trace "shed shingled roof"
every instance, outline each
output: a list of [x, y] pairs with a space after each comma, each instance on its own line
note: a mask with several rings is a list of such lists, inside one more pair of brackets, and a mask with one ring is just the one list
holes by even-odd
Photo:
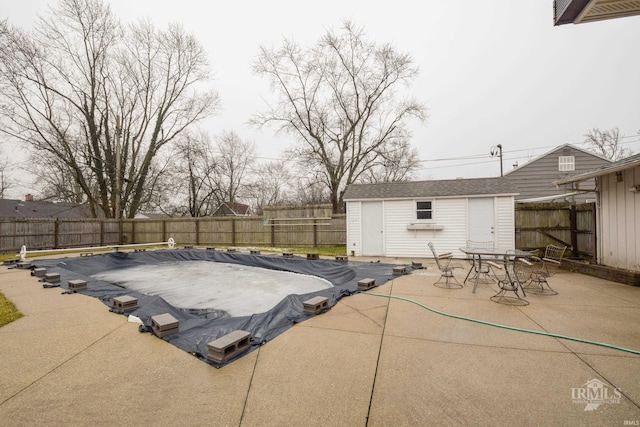
[[507, 179], [499, 177], [497, 178], [479, 178], [465, 179], [398, 182], [370, 184], [350, 184], [345, 191], [343, 198], [345, 200], [376, 199], [392, 199], [426, 197], [446, 197], [492, 195], [518, 195], [518, 189]]

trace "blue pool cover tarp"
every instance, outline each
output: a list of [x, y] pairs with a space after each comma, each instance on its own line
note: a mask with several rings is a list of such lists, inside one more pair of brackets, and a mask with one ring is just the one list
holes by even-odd
[[[32, 262], [33, 268], [44, 267], [49, 272], [60, 273], [62, 287], [66, 289], [68, 280], [87, 280], [87, 289], [76, 292], [98, 298], [111, 308], [113, 298], [128, 295], [138, 299], [138, 308], [125, 313], [137, 317], [143, 322], [142, 331], [151, 330], [151, 316], [168, 313], [179, 321], [179, 332], [162, 338], [181, 349], [218, 368], [244, 355], [277, 336], [295, 324], [315, 315], [303, 312], [303, 302], [316, 296], [327, 297], [329, 309], [341, 298], [357, 291], [359, 281], [365, 278], [375, 279], [376, 287], [393, 278], [393, 265], [373, 262], [350, 262], [325, 260], [310, 260], [298, 256], [288, 257], [273, 255], [255, 255], [237, 252], [197, 249], [174, 249], [139, 252], [115, 252], [83, 257], [37, 260]], [[223, 311], [213, 310], [200, 311], [174, 307], [159, 296], [146, 295], [103, 280], [99, 280], [92, 276], [103, 272], [140, 266], [145, 266], [176, 261], [206, 261], [245, 265], [273, 270], [291, 272], [320, 277], [330, 282], [333, 287], [310, 293], [288, 295], [269, 311], [233, 318]], [[251, 345], [249, 350], [221, 364], [207, 359], [207, 344], [235, 330], [243, 330], [251, 333]], [[217, 277], [210, 277], [213, 282]], [[228, 286], [237, 285], [229, 282]], [[161, 281], [162, 277], [153, 279]]]

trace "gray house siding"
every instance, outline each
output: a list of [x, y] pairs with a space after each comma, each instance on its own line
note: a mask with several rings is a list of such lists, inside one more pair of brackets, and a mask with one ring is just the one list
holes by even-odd
[[[520, 193], [515, 200], [523, 200], [557, 196], [557, 201], [565, 201], [565, 193], [572, 191], [570, 185], [565, 188], [558, 188], [554, 185], [554, 181], [562, 180], [579, 173], [591, 171], [600, 167], [610, 164], [611, 162], [605, 158], [567, 144], [557, 148], [521, 166], [506, 173], [504, 177], [517, 187]], [[575, 170], [563, 172], [559, 170], [559, 156], [574, 156], [575, 162]], [[580, 203], [595, 199], [594, 192], [572, 196], [569, 200]], [[595, 188], [595, 180], [591, 179], [580, 184], [580, 190], [591, 190]]]

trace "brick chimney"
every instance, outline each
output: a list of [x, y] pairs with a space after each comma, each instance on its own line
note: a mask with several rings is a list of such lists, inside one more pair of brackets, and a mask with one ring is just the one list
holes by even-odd
[[31, 194], [26, 194], [25, 197], [25, 201], [33, 201], [33, 195]]

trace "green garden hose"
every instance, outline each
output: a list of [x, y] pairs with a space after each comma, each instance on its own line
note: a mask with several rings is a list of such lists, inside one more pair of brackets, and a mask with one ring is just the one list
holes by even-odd
[[457, 315], [440, 311], [414, 300], [407, 298], [398, 296], [382, 294], [370, 292], [357, 292], [367, 295], [396, 299], [412, 303], [417, 305], [434, 313], [457, 319], [469, 321], [477, 323], [501, 328], [516, 331], [546, 336], [568, 340], [609, 348], [621, 351], [640, 355], [640, 351], [622, 347], [606, 343], [594, 341], [558, 334], [548, 332], [522, 328], [471, 318], [465, 316]]

